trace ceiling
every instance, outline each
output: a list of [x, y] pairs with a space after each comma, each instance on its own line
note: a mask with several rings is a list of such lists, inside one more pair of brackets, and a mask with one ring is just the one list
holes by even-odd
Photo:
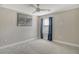
[[[66, 10], [77, 8], [79, 8], [79, 4], [40, 4], [40, 8], [45, 9], [50, 9], [50, 11], [44, 11], [32, 14], [32, 13], [35, 9], [34, 8], [29, 5], [31, 4], [3, 4], [1, 5], [0, 6], [1, 6], [5, 8], [7, 8], [18, 11], [18, 12], [22, 12], [32, 15], [37, 15], [38, 16], [47, 14], [61, 11]], [[36, 6], [36, 5], [35, 4], [35, 6]]]

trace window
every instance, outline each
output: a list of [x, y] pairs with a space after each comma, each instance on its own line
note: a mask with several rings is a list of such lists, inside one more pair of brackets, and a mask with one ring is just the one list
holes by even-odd
[[43, 20], [43, 24], [44, 26], [48, 26], [49, 25], [49, 21], [47, 17], [46, 19]]

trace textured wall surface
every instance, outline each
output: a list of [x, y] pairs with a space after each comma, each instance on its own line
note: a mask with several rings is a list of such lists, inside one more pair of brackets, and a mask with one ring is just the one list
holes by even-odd
[[79, 8], [75, 9], [66, 11], [59, 12], [47, 15], [42, 16], [39, 18], [44, 18], [52, 16], [53, 18], [53, 35], [54, 33], [53, 38], [55, 40], [60, 40], [60, 41], [72, 43], [77, 44], [79, 45]]
[[35, 32], [36, 28], [35, 26], [37, 25], [35, 23], [37, 22], [34, 21], [35, 19], [32, 20], [32, 26], [24, 26], [22, 27], [18, 26], [17, 28], [17, 12], [15, 11], [4, 8], [0, 7], [0, 46], [2, 46], [8, 44], [14, 43], [20, 41], [26, 40], [31, 38], [35, 38], [36, 36]]

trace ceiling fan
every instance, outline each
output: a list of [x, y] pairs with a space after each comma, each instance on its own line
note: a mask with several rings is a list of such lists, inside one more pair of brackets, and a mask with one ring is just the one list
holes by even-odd
[[32, 4], [30, 4], [31, 7], [35, 8], [35, 12], [34, 10], [33, 13], [44, 11], [50, 11], [50, 9], [42, 9], [38, 6], [40, 6], [40, 4], [36, 4], [36, 6]]

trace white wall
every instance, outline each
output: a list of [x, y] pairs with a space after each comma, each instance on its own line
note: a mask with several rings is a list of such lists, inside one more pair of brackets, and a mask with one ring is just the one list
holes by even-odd
[[17, 28], [17, 12], [15, 11], [4, 8], [0, 7], [0, 46], [1, 46], [13, 43], [20, 41], [27, 40], [27, 39], [36, 38], [36, 33], [38, 33], [34, 31], [36, 31], [36, 23], [37, 22], [33, 21], [37, 19], [33, 19], [32, 22], [32, 26], [29, 27], [29, 26], [20, 27], [19, 25]]
[[41, 16], [41, 18], [44, 18], [52, 16], [53, 18], [53, 30], [54, 38], [53, 36], [54, 40], [57, 40], [70, 43], [79, 45], [79, 8], [78, 8], [76, 9], [65, 11], [54, 13], [47, 15]]
[[33, 16], [33, 29], [31, 30], [34, 30], [34, 34], [37, 39], [38, 37], [39, 33], [38, 35], [39, 27], [39, 17], [37, 16]]

